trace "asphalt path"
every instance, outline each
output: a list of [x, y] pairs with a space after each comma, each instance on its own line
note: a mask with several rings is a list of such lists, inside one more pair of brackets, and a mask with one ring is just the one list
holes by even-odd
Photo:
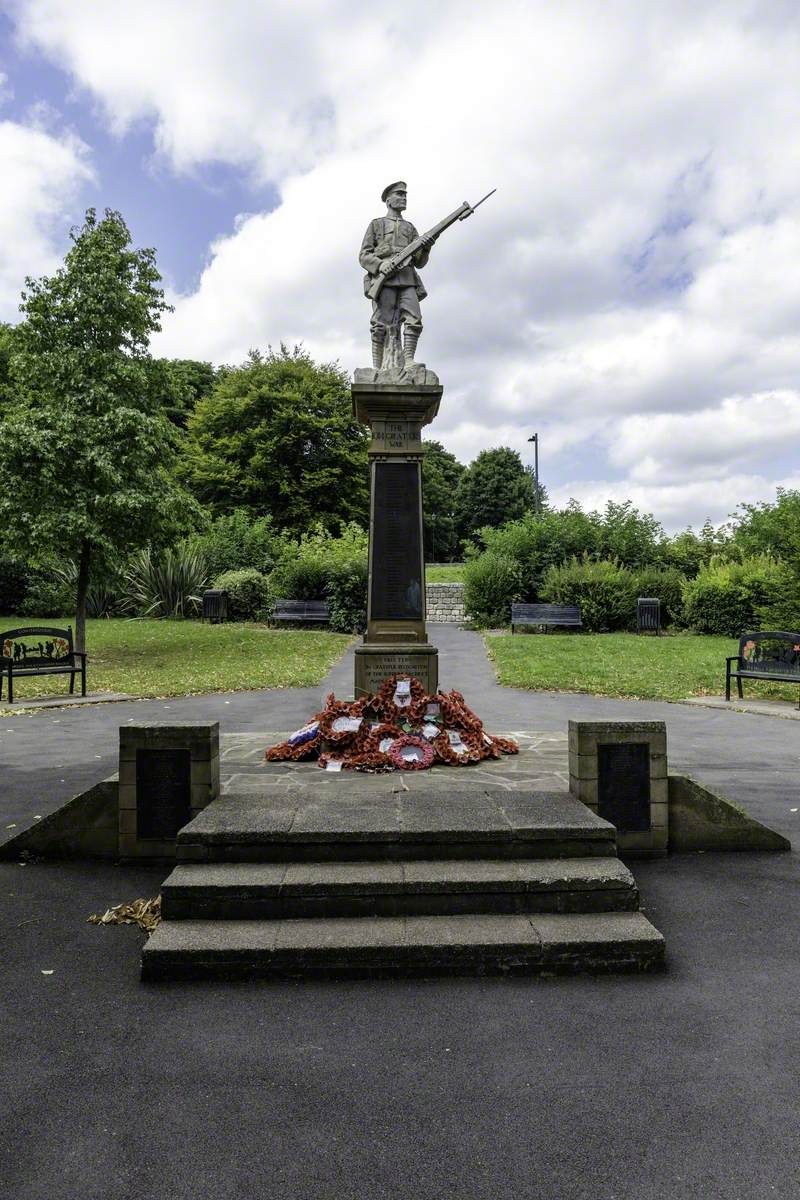
[[[798, 862], [795, 854], [680, 855], [634, 866], [648, 915], [666, 937], [669, 964], [663, 976], [591, 978], [144, 985], [137, 980], [142, 933], [131, 927], [91, 927], [85, 917], [118, 901], [156, 894], [165, 871], [136, 865], [1, 863], [0, 983], [3, 1001], [0, 1075], [0, 1196], [23, 1200], [113, 1200], [280, 1196], [284, 1198], [527, 1198], [569, 1200], [785, 1200], [800, 1195], [798, 1156]], [[476, 635], [434, 626], [442, 654], [442, 684], [457, 687], [495, 730], [564, 728], [567, 717], [664, 718], [668, 724], [671, 770], [688, 770], [744, 802], [752, 813], [797, 841], [799, 723], [681, 706], [499, 690]], [[0, 759], [4, 813], [42, 814], [115, 768], [118, 725], [130, 719], [219, 719], [223, 730], [252, 732], [292, 728], [317, 707], [330, 686], [346, 695], [353, 668], [348, 654], [321, 688], [49, 710], [3, 720]]]

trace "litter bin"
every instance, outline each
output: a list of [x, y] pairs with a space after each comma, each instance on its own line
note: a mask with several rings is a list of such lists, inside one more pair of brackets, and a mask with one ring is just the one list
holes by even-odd
[[660, 598], [637, 598], [637, 633], [653, 633], [657, 635], [660, 633]]
[[203, 592], [202, 599], [202, 620], [208, 620], [212, 623], [220, 623], [226, 621], [227, 617], [228, 591], [221, 589], [208, 589]]

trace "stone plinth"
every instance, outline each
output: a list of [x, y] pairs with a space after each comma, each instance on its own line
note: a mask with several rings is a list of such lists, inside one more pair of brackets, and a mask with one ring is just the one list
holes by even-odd
[[623, 853], [657, 855], [666, 854], [668, 843], [668, 795], [666, 730], [664, 722], [604, 722], [570, 721], [568, 738], [570, 790], [594, 812], [616, 826], [619, 851]]
[[363, 645], [356, 650], [355, 695], [376, 691], [385, 679], [397, 673], [417, 676], [429, 692], [438, 687], [437, 651], [427, 640], [421, 480], [422, 428], [433, 420], [438, 410], [443, 389], [433, 373], [419, 368], [408, 381], [387, 380], [384, 372], [358, 370], [351, 391], [355, 418], [370, 426], [372, 437], [368, 452], [370, 476], [370, 532], [368, 602], [368, 623]]
[[158, 725], [158, 723], [120, 726], [118, 810], [119, 814], [119, 853], [121, 858], [172, 858], [175, 854], [175, 840], [179, 830], [219, 795], [219, 723]]

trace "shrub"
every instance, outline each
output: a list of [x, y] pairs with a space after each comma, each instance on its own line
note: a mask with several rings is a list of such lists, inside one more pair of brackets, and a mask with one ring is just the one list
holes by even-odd
[[273, 525], [272, 518], [268, 516], [254, 519], [245, 509], [236, 509], [230, 514], [216, 518], [203, 532], [193, 535], [186, 543], [189, 548], [199, 554], [205, 561], [210, 578], [215, 578], [223, 573], [244, 568], [253, 568], [265, 575], [269, 574], [278, 558], [283, 545], [283, 538]]
[[322, 599], [325, 595], [330, 572], [329, 566], [320, 559], [305, 555], [284, 561], [270, 574], [269, 583], [272, 596], [279, 599], [306, 600]]
[[763, 629], [782, 630], [793, 632], [800, 631], [800, 564], [789, 564], [783, 563], [776, 574], [773, 598], [757, 608], [757, 616]]
[[29, 574], [25, 597], [19, 605], [19, 615], [31, 617], [59, 617], [75, 612], [76, 589], [66, 581], [62, 573], [53, 570], [35, 569]]
[[648, 567], [635, 572], [635, 585], [637, 596], [657, 598], [661, 601], [661, 624], [665, 627], [680, 621], [682, 616], [683, 590], [687, 578], [676, 568], [668, 568]]
[[588, 632], [602, 632], [632, 628], [635, 622], [637, 579], [629, 570], [615, 562], [573, 558], [566, 564], [550, 567], [543, 580], [541, 595], [545, 601], [561, 604], [578, 605], [581, 610], [583, 627]]
[[487, 552], [466, 563], [464, 571], [464, 600], [466, 616], [479, 626], [506, 625], [510, 622], [511, 604], [521, 598], [523, 594], [520, 565], [510, 557], [491, 552]]
[[745, 559], [741, 562], [731, 562], [713, 558], [684, 588], [684, 621], [697, 632], [738, 638], [742, 632], [761, 628], [763, 613], [783, 600], [782, 587], [786, 586], [785, 568], [767, 556], [761, 555]]
[[238, 570], [228, 571], [216, 578], [214, 587], [226, 590], [228, 594], [228, 615], [233, 621], [256, 620], [268, 620], [270, 605], [270, 587], [268, 578], [253, 568], [243, 568]]
[[367, 604], [368, 570], [366, 559], [359, 559], [349, 563], [339, 565], [331, 572], [326, 587], [326, 594], [330, 608], [330, 628], [338, 632], [355, 633], [364, 631], [367, 621]]
[[124, 594], [120, 604], [121, 611], [143, 617], [186, 617], [197, 613], [200, 608], [202, 591], [207, 587], [208, 575], [204, 560], [195, 552], [184, 545], [157, 555], [148, 548], [136, 552], [129, 561], [124, 571]]
[[0, 554], [0, 614], [16, 614], [22, 612], [22, 605], [28, 590], [29, 568], [23, 563], [10, 557]]

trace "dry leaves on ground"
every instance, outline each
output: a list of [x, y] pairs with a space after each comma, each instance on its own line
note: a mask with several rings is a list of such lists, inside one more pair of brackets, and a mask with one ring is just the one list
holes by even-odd
[[93, 914], [87, 918], [88, 923], [101, 925], [116, 924], [135, 924], [148, 933], [152, 933], [160, 922], [161, 918], [161, 899], [160, 895], [148, 900], [139, 898], [131, 902], [119, 904], [107, 910], [102, 914]]

